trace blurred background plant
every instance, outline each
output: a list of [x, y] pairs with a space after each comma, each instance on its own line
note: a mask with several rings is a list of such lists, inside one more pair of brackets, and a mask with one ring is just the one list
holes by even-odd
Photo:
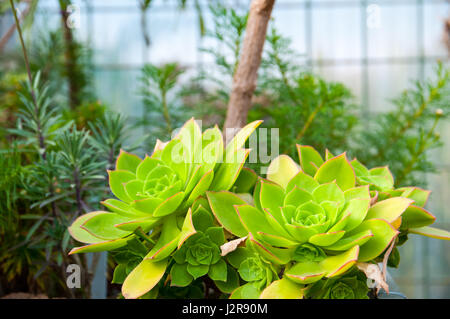
[[[223, 125], [232, 82], [240, 56], [248, 15], [248, 1], [152, 0], [102, 1], [49, 0], [31, 1], [14, 1], [18, 7], [34, 83], [26, 85], [27, 73], [16, 31], [9, 32], [14, 22], [9, 2], [0, 4], [0, 239], [0, 295], [18, 291], [43, 292], [49, 296], [89, 297], [94, 267], [87, 267], [88, 260], [67, 256], [68, 249], [74, 245], [65, 229], [77, 215], [100, 208], [98, 202], [107, 196], [106, 170], [114, 167], [115, 159], [121, 148], [141, 154], [150, 153], [157, 138], [167, 140], [175, 128], [192, 116], [203, 120], [203, 126]], [[354, 13], [367, 14], [365, 5], [355, 2], [355, 7], [327, 9], [318, 1], [277, 1], [264, 48], [263, 58], [248, 120], [264, 119], [263, 128], [279, 128], [279, 152], [296, 157], [294, 143], [311, 145], [322, 152], [326, 149], [335, 154], [345, 151], [369, 166], [389, 165], [399, 186], [413, 184], [433, 188], [432, 207], [446, 227], [445, 196], [450, 184], [448, 170], [438, 182], [435, 176], [450, 163], [442, 161], [448, 153], [449, 73], [447, 55], [437, 50], [417, 52], [419, 68], [433, 66], [433, 72], [406, 72], [388, 59], [373, 66], [367, 63], [372, 60], [367, 54], [357, 59], [359, 70], [355, 77], [355, 59], [343, 57], [340, 51], [356, 50], [354, 30], [366, 35], [364, 52], [371, 50], [365, 25], [357, 27], [350, 24]], [[405, 260], [394, 275], [403, 291], [410, 297], [450, 296], [448, 269], [448, 248], [421, 239], [414, 242], [414, 247], [401, 252]], [[65, 267], [69, 262], [81, 265], [87, 274], [81, 289], [67, 289]], [[404, 80], [394, 85], [395, 90], [375, 85], [368, 71], [376, 68], [390, 77], [402, 70]], [[444, 24], [435, 18], [421, 24], [430, 34], [441, 41]], [[445, 7], [437, 0], [435, 6], [430, 4], [413, 7], [418, 13], [442, 12]], [[382, 7], [388, 19], [382, 21], [389, 24], [390, 10], [410, 10], [409, 5]], [[432, 250], [442, 257], [432, 264], [424, 259]], [[332, 28], [343, 20], [347, 21], [343, 27], [344, 36]], [[431, 275], [433, 267], [442, 270], [439, 278]], [[110, 284], [108, 292], [115, 298], [115, 286]], [[327, 42], [320, 48], [312, 39], [313, 33], [319, 43]], [[261, 166], [249, 163], [249, 167], [260, 171]], [[344, 12], [337, 20], [333, 10]], [[334, 49], [340, 58], [332, 59]], [[268, 134], [268, 146], [274, 137]], [[417, 276], [412, 284], [408, 277]], [[37, 107], [31, 92], [35, 92]], [[275, 154], [269, 146], [268, 154]]]

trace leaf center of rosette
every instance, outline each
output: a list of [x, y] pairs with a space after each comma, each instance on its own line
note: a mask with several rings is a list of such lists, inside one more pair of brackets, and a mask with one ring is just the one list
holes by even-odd
[[353, 289], [346, 284], [342, 282], [340, 282], [336, 284], [331, 288], [330, 295], [331, 299], [355, 299], [355, 295]]

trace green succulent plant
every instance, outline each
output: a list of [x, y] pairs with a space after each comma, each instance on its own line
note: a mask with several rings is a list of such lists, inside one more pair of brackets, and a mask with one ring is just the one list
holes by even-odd
[[233, 291], [230, 298], [234, 299], [249, 298], [258, 298], [262, 290], [275, 280], [279, 279], [278, 274], [279, 270], [277, 266], [266, 260], [250, 247], [239, 247], [234, 251], [227, 255], [227, 259], [234, 268], [237, 269], [240, 276], [246, 283]]
[[[157, 284], [164, 274], [169, 262], [168, 257], [190, 237], [196, 234], [189, 242], [202, 236], [208, 236], [208, 242], [218, 229], [206, 230], [203, 235], [194, 228], [191, 205], [208, 190], [228, 190], [233, 186], [250, 151], [241, 147], [261, 121], [251, 123], [239, 131], [226, 147], [223, 146], [223, 137], [217, 126], [206, 130], [202, 133], [198, 124], [191, 118], [171, 141], [164, 143], [158, 140], [152, 155], [141, 159], [135, 155], [122, 151], [117, 159], [115, 170], [108, 172], [111, 191], [116, 198], [101, 202], [112, 211], [96, 211], [78, 217], [68, 229], [74, 239], [88, 245], [72, 249], [71, 253], [91, 252], [120, 249], [128, 245], [133, 238], [141, 238], [149, 244], [145, 246], [146, 252], [141, 261], [127, 276], [123, 282], [122, 293], [127, 298], [136, 298], [145, 294]], [[212, 277], [223, 279], [222, 274]], [[199, 258], [202, 249], [198, 249], [197, 253]]]
[[[285, 285], [285, 278], [299, 285], [297, 291], [305, 285], [317, 282], [324, 278], [337, 278], [345, 273], [358, 262], [367, 262], [378, 259], [401, 232], [427, 233], [427, 228], [408, 228], [428, 225], [434, 221], [432, 215], [423, 209], [428, 192], [417, 188], [394, 189], [392, 176], [387, 167], [368, 170], [355, 160], [351, 162], [347, 159], [345, 153], [334, 157], [328, 150], [324, 160], [312, 147], [298, 145], [300, 166], [288, 156], [282, 155], [272, 161], [268, 169], [267, 179], [259, 178], [253, 192], [253, 204], [248, 204], [238, 196], [230, 192], [207, 192], [208, 199], [218, 221], [229, 231], [239, 237], [248, 236], [247, 245], [255, 248], [261, 256], [274, 264], [284, 267], [284, 278], [267, 288], [264, 294], [271, 295], [270, 291]], [[448, 239], [448, 232], [433, 229], [428, 235], [439, 233], [441, 238]]]
[[349, 273], [339, 278], [332, 278], [325, 280], [318, 281], [306, 290], [305, 295], [310, 298], [317, 299], [369, 299], [368, 295], [369, 289], [366, 282], [366, 277], [361, 272], [355, 271], [350, 271]]
[[196, 210], [193, 215], [193, 225], [196, 233], [189, 237], [185, 242], [174, 254], [173, 258], [175, 262], [171, 269], [171, 285], [182, 287], [189, 285], [194, 280], [207, 274], [212, 280], [227, 281], [227, 263], [222, 259], [220, 246], [225, 243], [225, 235], [222, 227], [218, 227], [214, 225], [214, 220], [211, 213], [201, 205], [198, 205]]

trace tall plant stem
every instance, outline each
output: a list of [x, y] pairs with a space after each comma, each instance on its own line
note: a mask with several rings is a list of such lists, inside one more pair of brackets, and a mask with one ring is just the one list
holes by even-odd
[[317, 114], [322, 108], [324, 105], [325, 104], [323, 100], [314, 110], [309, 116], [305, 124], [302, 129], [298, 134], [296, 138], [299, 142], [301, 139], [305, 134], [307, 130], [308, 130]]
[[[0, 40], [0, 52], [3, 51], [3, 50], [8, 42], [12, 37], [14, 35], [14, 31], [16, 27], [16, 26], [15, 22], [7, 31]], [[25, 19], [27, 15], [28, 15], [30, 11], [32, 6], [32, 2], [30, 1], [28, 1], [28, 5], [26, 9], [22, 12], [20, 19]]]
[[167, 126], [167, 130], [169, 135], [171, 134], [172, 130], [172, 128], [170, 116], [167, 103], [167, 96], [166, 98], [167, 93], [164, 89], [161, 93], [161, 98], [163, 109], [163, 115], [165, 119]]
[[[257, 72], [261, 63], [263, 47], [265, 43], [267, 28], [275, 0], [253, 0], [251, 4], [240, 60], [233, 78], [233, 83], [224, 128], [238, 128], [242, 127], [246, 124], [248, 112], [250, 108], [254, 91], [256, 87], [257, 77]], [[232, 138], [231, 134], [224, 134], [226, 140]]]
[[17, 11], [14, 4], [14, 0], [10, 0], [10, 2], [14, 17], [21, 44], [25, 62], [30, 88], [30, 92], [33, 102], [35, 108], [36, 118], [37, 132], [39, 144], [39, 147], [43, 150], [42, 154], [42, 158], [46, 160], [46, 153], [45, 142], [44, 138], [42, 134], [41, 126], [39, 118], [39, 108], [37, 104], [36, 95], [34, 91], [33, 81], [27, 52], [23, 38], [22, 29], [21, 29], [19, 20], [17, 15]]
[[37, 108], [36, 101], [33, 86], [33, 82], [30, 68], [29, 63], [29, 61], [25, 45], [23, 38], [22, 32], [17, 14], [17, 11], [15, 7], [14, 2], [13, 0], [10, 0], [11, 7], [13, 12], [13, 14], [18, 32], [20, 41], [21, 43], [23, 53], [29, 81], [31, 88], [31, 92], [33, 100]]

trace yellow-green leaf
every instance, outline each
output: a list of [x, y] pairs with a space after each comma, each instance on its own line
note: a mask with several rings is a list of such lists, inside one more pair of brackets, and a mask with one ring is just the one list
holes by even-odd
[[127, 277], [124, 282], [122, 286], [122, 292], [123, 296], [127, 299], [136, 299], [140, 297], [149, 291], [160, 281], [164, 274], [167, 267], [168, 260], [155, 261], [144, 259]]

